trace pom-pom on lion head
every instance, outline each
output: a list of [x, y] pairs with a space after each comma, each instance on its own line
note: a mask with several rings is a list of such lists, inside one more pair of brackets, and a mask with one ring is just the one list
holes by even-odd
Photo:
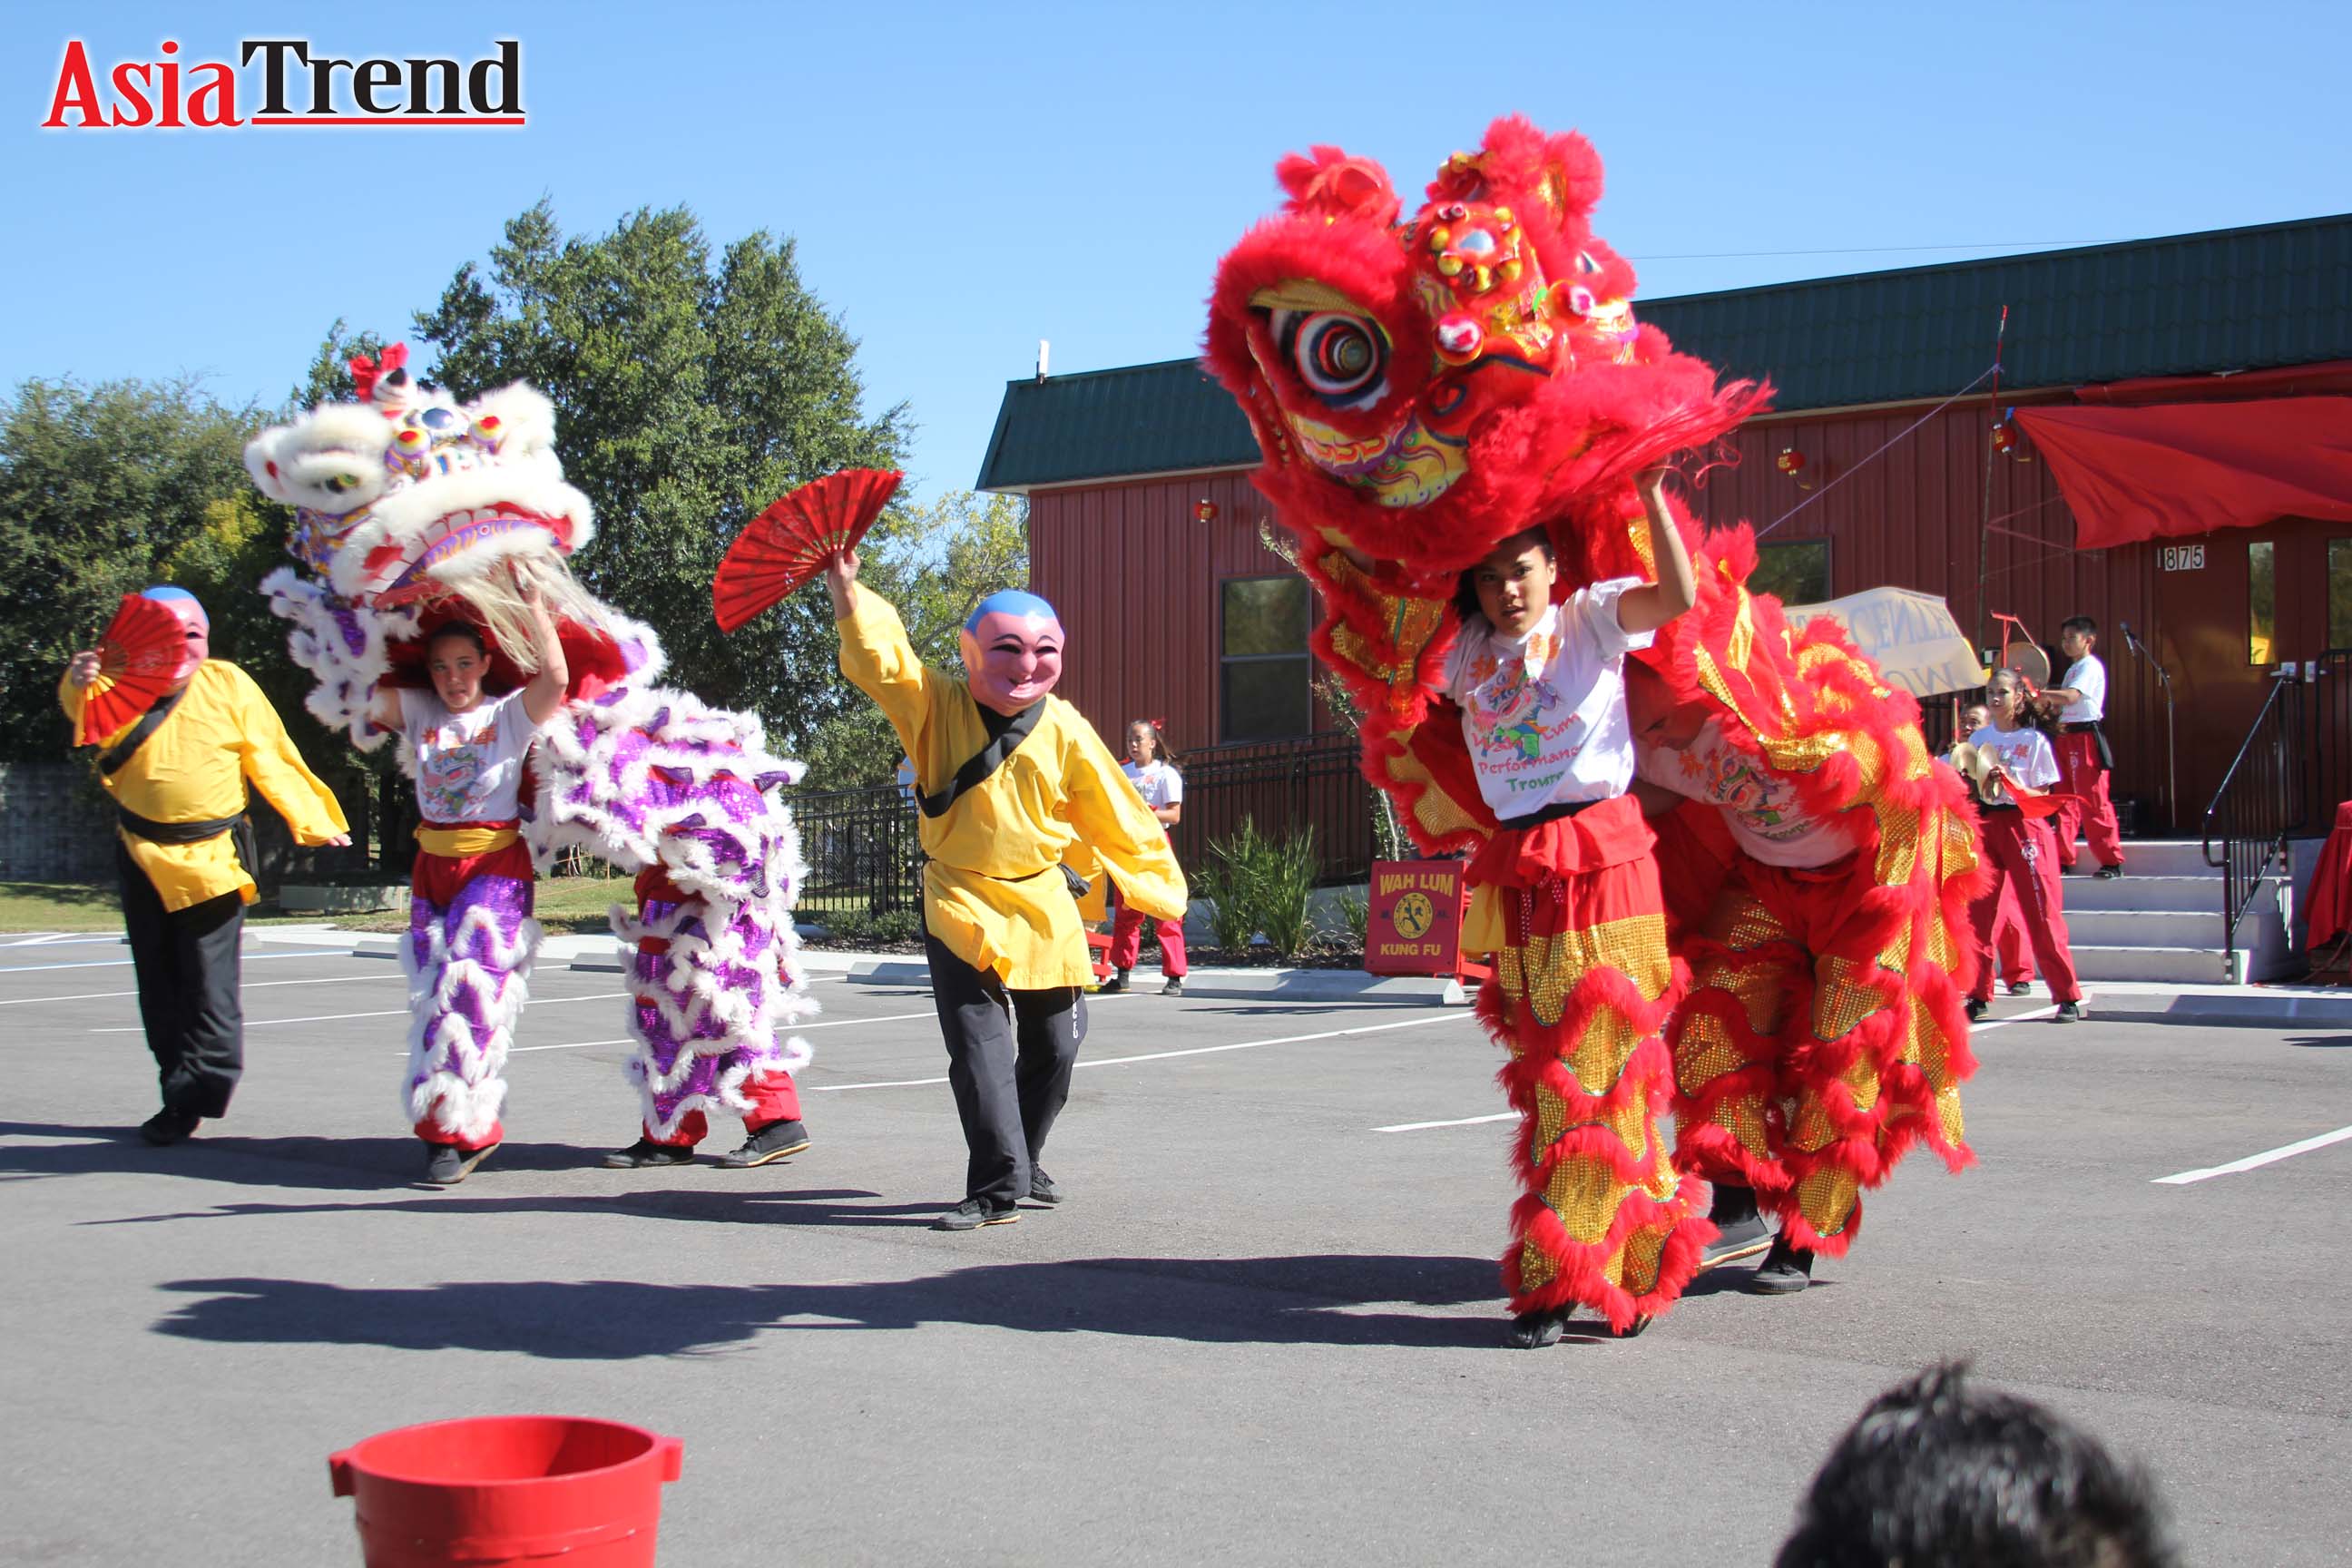
[[1252, 230], [1221, 264], [1212, 300], [1205, 358], [1250, 417], [1265, 461], [1255, 480], [1294, 530], [1346, 542], [1419, 575], [1441, 576], [1478, 561], [1495, 542], [1533, 525], [1572, 526], [1574, 510], [1651, 463], [1718, 437], [1761, 405], [1761, 389], [1742, 384], [1718, 390], [1714, 373], [1633, 320], [1632, 268], [1592, 234], [1589, 219], [1603, 185], [1599, 158], [1580, 135], [1546, 135], [1521, 117], [1496, 121], [1479, 152], [1454, 153], [1428, 186], [1424, 204], [1409, 217], [1381, 168], [1328, 146], [1283, 160], [1276, 172], [1289, 202]]

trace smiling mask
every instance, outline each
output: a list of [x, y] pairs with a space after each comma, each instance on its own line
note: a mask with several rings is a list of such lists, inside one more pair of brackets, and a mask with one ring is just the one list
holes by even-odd
[[976, 702], [992, 710], [1010, 717], [1034, 705], [1049, 694], [1061, 674], [1065, 634], [1056, 612], [1047, 601], [1024, 591], [1005, 591], [983, 597], [966, 622], [959, 639], [969, 687]]

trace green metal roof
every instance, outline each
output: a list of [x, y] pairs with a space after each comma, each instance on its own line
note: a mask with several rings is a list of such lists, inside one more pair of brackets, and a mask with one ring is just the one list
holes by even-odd
[[[1969, 383], [1990, 365], [2000, 308], [2010, 307], [2002, 383], [2018, 390], [2352, 359], [2352, 214], [2242, 228], [1636, 301], [1637, 314], [1731, 377], [1770, 377], [1780, 411], [1944, 397]], [[983, 490], [1022, 489], [1087, 480], [1255, 465], [1259, 453], [1239, 408], [1192, 359], [1009, 383], [978, 483]]]

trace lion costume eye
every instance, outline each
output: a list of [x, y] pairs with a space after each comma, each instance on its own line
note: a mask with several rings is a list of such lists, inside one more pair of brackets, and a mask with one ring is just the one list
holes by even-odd
[[1337, 310], [1299, 311], [1276, 310], [1273, 324], [1283, 353], [1306, 387], [1335, 408], [1369, 407], [1386, 393], [1387, 342], [1376, 322], [1363, 317]]

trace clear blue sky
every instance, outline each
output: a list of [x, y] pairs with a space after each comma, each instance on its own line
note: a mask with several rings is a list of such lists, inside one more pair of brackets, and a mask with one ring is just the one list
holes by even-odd
[[[1506, 110], [1588, 133], [1609, 166], [1598, 230], [1634, 261], [1648, 297], [2033, 248], [2227, 226], [2352, 210], [2343, 69], [2352, 55], [2352, 7], [2323, 4], [1573, 5], [1337, 5], [709, 4], [457, 6], [17, 4], [0, 14], [0, 195], [14, 239], [0, 250], [0, 379], [198, 375], [224, 400], [280, 400], [331, 321], [402, 335], [464, 260], [485, 257], [505, 220], [544, 194], [569, 232], [602, 231], [637, 205], [688, 205], [718, 242], [760, 228], [797, 237], [804, 278], [858, 336], [869, 405], [910, 405], [918, 495], [973, 483], [1005, 380], [1030, 373], [1040, 336], [1064, 373], [1191, 354], [1215, 259], [1276, 198], [1270, 168], [1283, 152], [1326, 141], [1381, 160], [1406, 190]], [[526, 130], [39, 131], [67, 39], [80, 37], [100, 67], [179, 41], [182, 59], [234, 58], [239, 38], [295, 35], [341, 57], [486, 54], [501, 32], [522, 40]]]

